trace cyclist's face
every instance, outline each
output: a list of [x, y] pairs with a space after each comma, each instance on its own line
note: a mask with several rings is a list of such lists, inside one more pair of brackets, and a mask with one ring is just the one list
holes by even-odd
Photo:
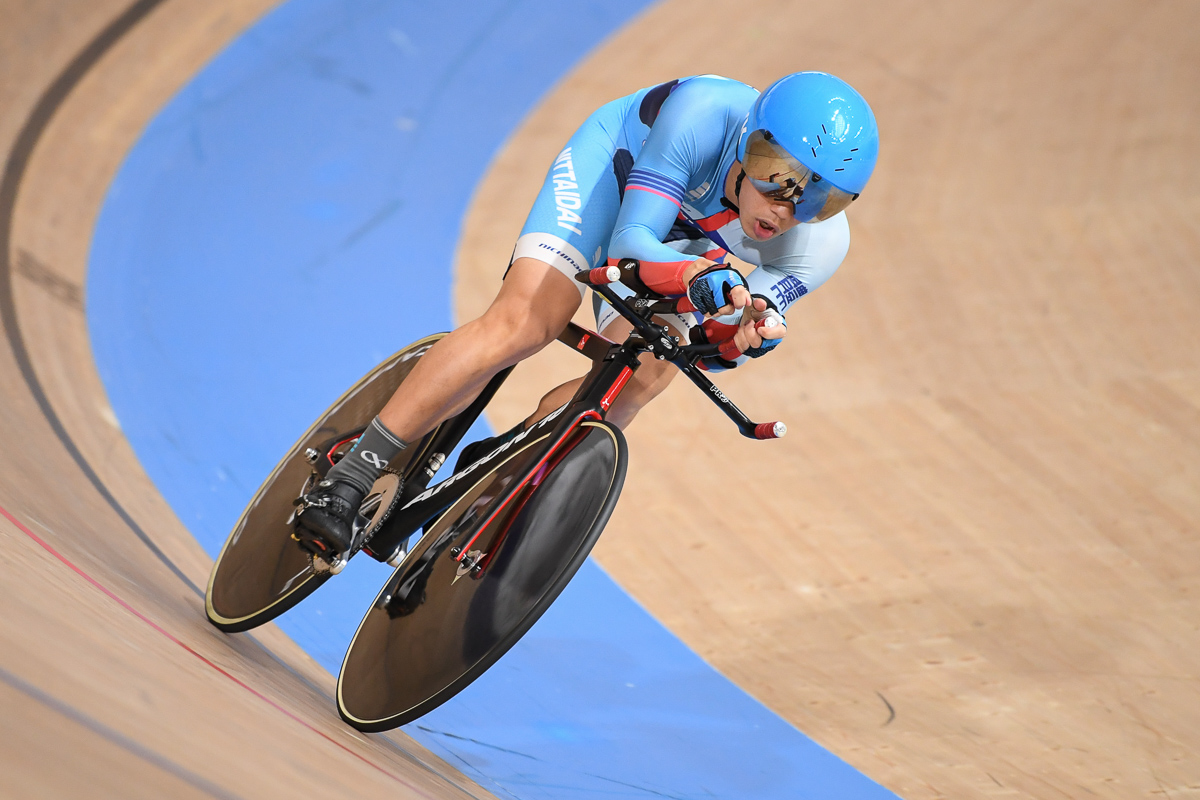
[[749, 180], [743, 180], [739, 196], [740, 223], [747, 236], [757, 241], [764, 241], [784, 233], [799, 224], [793, 215], [794, 205], [790, 200], [771, 200], [758, 191]]

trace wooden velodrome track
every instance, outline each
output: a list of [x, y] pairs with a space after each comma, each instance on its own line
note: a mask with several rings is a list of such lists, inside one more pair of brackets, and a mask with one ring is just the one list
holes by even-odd
[[[790, 312], [788, 342], [775, 354], [719, 381], [757, 419], [784, 419], [792, 431], [782, 443], [747, 443], [688, 383], [679, 380], [630, 427], [631, 479], [596, 553], [600, 563], [656, 616], [725, 674], [827, 747], [904, 797], [1193, 797], [1200, 793], [1200, 135], [1200, 6], [1191, 2], [763, 2], [731, 16], [729, 3], [683, 0], [662, 4], [594, 54], [546, 100], [511, 141], [478, 194], [459, 252], [458, 318], [469, 319], [485, 308], [543, 173], [573, 128], [603, 100], [680, 75], [715, 71], [763, 87], [783, 72], [816, 67], [845, 77], [873, 103], [881, 128], [881, 163], [864, 197], [850, 211], [853, 246], [837, 276]], [[579, 370], [578, 359], [556, 347], [525, 367], [528, 380], [513, 380], [491, 419], [502, 430], [527, 410], [541, 385]]]
[[[840, 274], [791, 313], [786, 347], [720, 382], [754, 416], [788, 421], [790, 438], [766, 445], [743, 441], [690, 386], [676, 384], [631, 428], [631, 481], [596, 555], [627, 589], [705, 658], [818, 741], [905, 797], [1189, 797], [1200, 793], [1200, 536], [1200, 173], [1200, 9], [1188, 2], [764, 3], [755, 17], [729, 18], [727, 3], [676, 0], [655, 8], [579, 66], [516, 134], [479, 189], [460, 248], [457, 299], [462, 320], [483, 310], [545, 168], [573, 128], [601, 101], [672, 76], [717, 71], [761, 86], [790, 69], [824, 68], [850, 79], [875, 105], [884, 138], [879, 172], [851, 215], [854, 245]], [[73, 0], [37, 4], [2, 0], [0, 17], [0, 137], [7, 159], [0, 194], [0, 307], [8, 343], [0, 349], [0, 504], [6, 557], [0, 569], [0, 796], [484, 796], [481, 791], [404, 736], [358, 737], [331, 714], [331, 678], [270, 626], [251, 637], [224, 638], [204, 624], [198, 596], [209, 562], [146, 479], [108, 410], [88, 347], [81, 292], [93, 219], [121, 157], [169, 94], [272, 2]], [[553, 349], [524, 366], [491, 417], [505, 427], [529, 409], [536, 390], [579, 369], [578, 359]], [[127, 12], [149, 9], [92, 64], [89, 43]]]
[[211, 562], [153, 489], [114, 423], [88, 349], [81, 290], [93, 220], [120, 160], [161, 105], [221, 47], [274, 3], [259, 1], [136, 3], [125, 0], [76, 0], [35, 3], [0, 2], [0, 134], [7, 160], [0, 192], [0, 230], [6, 250], [0, 297], [8, 345], [0, 347], [1, 396], [0, 537], [5, 549], [0, 583], [0, 797], [243, 797], [340, 797], [485, 798], [485, 792], [401, 733], [365, 737], [341, 723], [333, 709], [333, 678], [272, 626], [238, 638], [223, 636], [205, 622], [201, 594]]

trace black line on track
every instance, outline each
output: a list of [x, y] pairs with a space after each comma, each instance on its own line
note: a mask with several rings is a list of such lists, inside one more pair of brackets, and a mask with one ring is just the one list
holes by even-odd
[[438, 730], [421, 725], [416, 726], [423, 731], [456, 740], [468, 742], [502, 752], [520, 756], [536, 761], [542, 760], [531, 755], [499, 746], [476, 739], [462, 736], [444, 731]]
[[[55, 114], [72, 90], [105, 53], [164, 0], [139, 0], [103, 29], [66, 67], [40, 97], [19, 133], [9, 154], [0, 183], [0, 315], [3, 319], [5, 333], [23, 378], [43, 415], [64, 447], [94, 487], [126, 524], [163, 564], [201, 598], [204, 594], [157, 545], [114, 497], [80, 451], [54, 410], [35, 372], [17, 320], [12, 283], [11, 235], [16, 199], [33, 150]], [[252, 636], [247, 636], [261, 649], [319, 695], [331, 699], [327, 694]]]
[[[112, 494], [81, 453], [54, 410], [34, 370], [17, 320], [12, 285], [11, 234], [16, 199], [32, 152], [54, 115], [77, 84], [108, 50], [165, 0], [139, 0], [101, 31], [67, 66], [43, 93], [21, 129], [9, 154], [0, 184], [0, 315], [3, 319], [5, 333], [21, 373], [40, 410], [60, 441], [94, 487], [135, 534], [172, 572], [199, 596], [203, 598], [204, 592], [185, 575], [136, 522]], [[331, 700], [328, 695], [254, 637], [246, 637], [318, 694]]]
[[[20, 130], [8, 155], [0, 183], [0, 310], [5, 334], [21, 374], [39, 409], [61, 443], [96, 490], [151, 552], [199, 597], [205, 594], [157, 545], [115, 498], [76, 445], [52, 406], [36, 374], [17, 320], [13, 288], [12, 230], [16, 201], [32, 153], [53, 117], [74, 88], [105, 54], [164, 0], [138, 0], [107, 26], [81, 50], [42, 94]], [[171, 771], [170, 762], [152, 761], [159, 757], [110, 729], [46, 695], [0, 668], [0, 678], [39, 701], [51, 706], [135, 753]], [[328, 700], [333, 698], [251, 634], [246, 637], [314, 693]], [[475, 795], [439, 772], [386, 735], [379, 739], [425, 770], [445, 780], [471, 797]], [[191, 777], [211, 788], [210, 793], [222, 798], [234, 797], [196, 776]]]
[[138, 0], [100, 32], [64, 69], [42, 94], [20, 130], [8, 155], [0, 185], [0, 310], [7, 339], [22, 376], [40, 410], [61, 443], [93, 486], [116, 513], [161, 562], [199, 596], [204, 594], [156, 544], [115, 498], [80, 451], [53, 408], [36, 374], [17, 320], [14, 297], [11, 254], [13, 218], [17, 196], [32, 153], [56, 112], [84, 76], [116, 43], [164, 0]]
[[231, 793], [214, 784], [203, 777], [192, 772], [68, 704], [50, 695], [0, 667], [0, 680], [21, 693], [81, 725], [142, 760], [168, 773], [210, 796], [224, 800], [240, 800], [239, 796]]
[[891, 724], [894, 720], [896, 716], [896, 713], [892, 705], [882, 693], [876, 690], [876, 694], [887, 707], [889, 714], [888, 718], [881, 727], [885, 727]]

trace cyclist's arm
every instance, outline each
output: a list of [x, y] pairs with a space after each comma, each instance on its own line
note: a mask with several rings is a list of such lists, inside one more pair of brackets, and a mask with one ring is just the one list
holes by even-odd
[[844, 212], [801, 232], [804, 236], [804, 244], [750, 272], [745, 278], [751, 294], [765, 297], [781, 314], [800, 298], [824, 284], [840, 266], [848, 251], [850, 239], [848, 224]]
[[[800, 298], [819, 287], [831, 277], [843, 261], [849, 246], [849, 229], [845, 214], [841, 214], [800, 232], [795, 238], [803, 237], [803, 241], [786, 253], [755, 269], [746, 276], [747, 287], [753, 297], [764, 299], [770, 307], [782, 314]], [[720, 358], [706, 359], [705, 368], [715, 372], [733, 368], [747, 362], [751, 356], [744, 354], [733, 359]], [[730, 336], [743, 322], [742, 314], [732, 314], [713, 318], [714, 330], [723, 330]], [[768, 345], [760, 355], [772, 349], [773, 345]]]
[[664, 103], [630, 174], [609, 249], [610, 258], [635, 258], [645, 264], [675, 267], [681, 272], [693, 265], [699, 256], [681, 254], [663, 243], [679, 213], [682, 200], [692, 177], [701, 172], [705, 159], [720, 153], [725, 133], [725, 108], [707, 82], [688, 82], [678, 87]]
[[681, 275], [694, 265], [699, 256], [683, 254], [663, 243], [680, 211], [679, 199], [684, 193], [681, 185], [675, 192], [668, 188], [661, 174], [649, 174], [648, 169], [642, 173], [635, 167], [628, 182], [609, 249], [609, 259], [635, 258], [640, 261], [644, 269], [656, 272], [678, 271]]

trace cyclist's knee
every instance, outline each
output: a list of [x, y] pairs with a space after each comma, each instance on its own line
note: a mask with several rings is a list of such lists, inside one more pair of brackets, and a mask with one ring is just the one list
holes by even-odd
[[580, 302], [580, 292], [571, 280], [550, 266], [532, 259], [520, 259], [512, 266], [498, 295], [479, 322], [485, 335], [506, 361], [514, 362], [538, 351], [555, 339], [572, 317]]
[[671, 362], [659, 361], [647, 354], [642, 357], [642, 365], [636, 373], [630, 384], [631, 394], [644, 405], [663, 391], [679, 371]]
[[526, 308], [508, 306], [489, 310], [480, 321], [485, 335], [496, 350], [504, 356], [504, 360], [515, 362], [535, 353], [554, 340], [564, 325], [555, 326], [555, 320], [549, 319], [531, 306]]
[[640, 410], [665, 389], [678, 371], [671, 362], [660, 362], [643, 354], [641, 359], [642, 365], [634, 375], [614, 404], [608, 416], [608, 420], [623, 429], [629, 425]]

